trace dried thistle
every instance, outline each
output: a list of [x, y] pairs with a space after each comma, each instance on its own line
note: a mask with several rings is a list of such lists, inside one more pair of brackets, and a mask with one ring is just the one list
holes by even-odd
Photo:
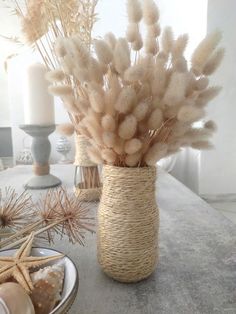
[[34, 221], [30, 223], [25, 212], [24, 211], [25, 216], [21, 218], [25, 223], [20, 225], [21, 228], [5, 240], [0, 242], [0, 247], [6, 249], [12, 248], [24, 242], [24, 241], [29, 233], [34, 232], [35, 236], [43, 236], [49, 243], [53, 242], [54, 234], [56, 233], [62, 236], [67, 236], [72, 243], [78, 243], [84, 245], [84, 233], [87, 231], [94, 232], [94, 229], [93, 217], [88, 217], [89, 209], [88, 205], [84, 205], [79, 199], [72, 194], [69, 194], [63, 187], [56, 190], [48, 190], [44, 198], [41, 198], [35, 206], [36, 210], [32, 214]]
[[17, 230], [24, 227], [33, 220], [34, 215], [33, 214], [33, 204], [31, 198], [26, 191], [18, 195], [13, 188], [7, 187], [3, 192], [0, 188], [0, 229], [8, 228], [13, 231]]

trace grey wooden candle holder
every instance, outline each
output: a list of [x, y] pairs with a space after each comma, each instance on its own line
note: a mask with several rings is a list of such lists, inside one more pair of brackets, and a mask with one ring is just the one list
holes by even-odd
[[24, 185], [25, 189], [44, 189], [56, 187], [61, 184], [61, 180], [53, 175], [50, 174], [49, 158], [51, 150], [51, 145], [48, 137], [55, 129], [55, 125], [47, 125], [43, 126], [39, 125], [20, 125], [19, 127], [26, 133], [32, 137], [32, 143], [31, 148], [32, 154], [34, 161], [33, 170], [35, 175]]

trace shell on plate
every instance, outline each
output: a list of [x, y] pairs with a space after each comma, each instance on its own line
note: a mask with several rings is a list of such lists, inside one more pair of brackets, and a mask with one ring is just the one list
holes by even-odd
[[29, 296], [26, 292], [19, 284], [11, 282], [7, 282], [0, 285], [0, 313], [3, 314], [35, 314], [35, 312], [34, 307], [31, 300]]
[[61, 299], [61, 294], [63, 286], [64, 278], [64, 265], [60, 264], [54, 264], [54, 265], [46, 267], [37, 271], [38, 272], [31, 273], [31, 278], [34, 286], [34, 290], [33, 290], [31, 295], [31, 299], [34, 305], [36, 314], [46, 314], [50, 313], [55, 306]]

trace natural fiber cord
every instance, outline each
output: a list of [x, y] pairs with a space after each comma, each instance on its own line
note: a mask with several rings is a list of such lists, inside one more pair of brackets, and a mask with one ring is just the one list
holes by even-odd
[[156, 204], [155, 195], [156, 167], [131, 168], [108, 166], [104, 166], [103, 173], [103, 190], [98, 215], [97, 248], [98, 260], [102, 268], [106, 274], [115, 279], [122, 282], [137, 282], [149, 276], [155, 269], [158, 257], [158, 240], [159, 218], [159, 212]]
[[81, 135], [76, 135], [75, 139], [76, 147], [76, 152], [74, 165], [79, 166], [87, 167], [96, 166], [96, 164], [95, 164], [91, 161], [90, 160], [87, 153], [87, 149], [90, 144], [89, 145], [88, 139]]

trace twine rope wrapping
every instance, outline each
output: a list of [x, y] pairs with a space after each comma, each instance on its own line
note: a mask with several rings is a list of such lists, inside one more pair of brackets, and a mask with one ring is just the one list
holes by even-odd
[[76, 152], [74, 165], [78, 166], [82, 166], [87, 167], [96, 166], [96, 164], [91, 161], [90, 160], [87, 153], [87, 149], [90, 145], [87, 138], [81, 135], [77, 135], [75, 138], [76, 148]]
[[33, 166], [33, 170], [36, 176], [37, 175], [39, 176], [48, 175], [50, 171], [50, 168], [49, 164], [37, 164], [36, 162]]
[[98, 213], [97, 250], [98, 260], [105, 273], [114, 279], [123, 282], [137, 282], [149, 276], [155, 269], [158, 257], [158, 241], [159, 219], [159, 212], [156, 204], [155, 193], [156, 167], [130, 168], [125, 168], [110, 166], [104, 166], [103, 172], [104, 176], [102, 195]]

